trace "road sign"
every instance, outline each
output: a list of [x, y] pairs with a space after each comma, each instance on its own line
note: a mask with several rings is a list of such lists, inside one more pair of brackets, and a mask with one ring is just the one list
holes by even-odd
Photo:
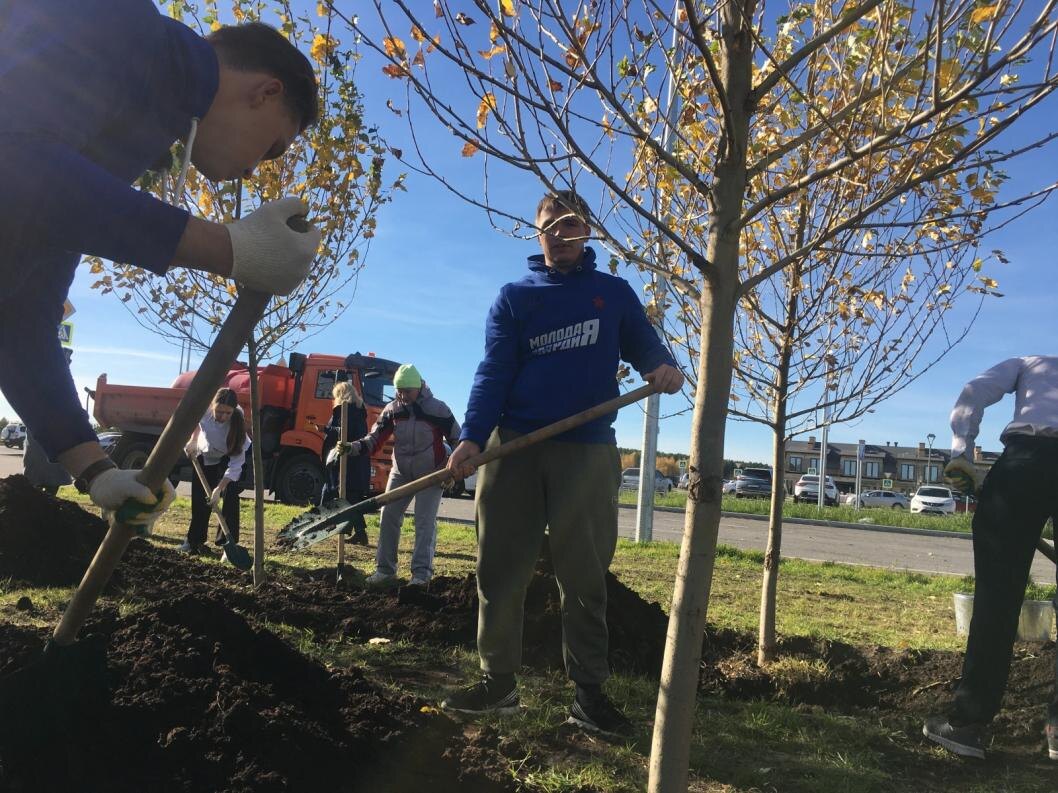
[[881, 485], [882, 489], [889, 490], [893, 489], [893, 479], [883, 479]]
[[61, 344], [66, 345], [72, 344], [73, 324], [72, 322], [61, 322], [58, 327], [58, 337]]
[[858, 444], [857, 453], [857, 460], [863, 460], [865, 455], [865, 442], [861, 439]]
[[818, 471], [815, 467], [810, 467], [807, 471], [808, 476], [809, 475], [817, 475]]
[[680, 470], [685, 470], [687, 467], [687, 462], [685, 459], [681, 459], [677, 462]]
[[740, 476], [743, 472], [741, 468], [735, 468], [733, 471], [733, 476], [736, 477]]

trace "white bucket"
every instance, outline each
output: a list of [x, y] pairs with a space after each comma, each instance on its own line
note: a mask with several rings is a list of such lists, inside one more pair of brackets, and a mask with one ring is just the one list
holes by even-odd
[[[1051, 638], [1054, 609], [1051, 601], [1025, 601], [1021, 609], [1016, 640], [1028, 642], [1046, 642]], [[954, 603], [957, 635], [964, 635], [968, 633], [972, 615], [974, 595], [965, 593], [954, 593]]]

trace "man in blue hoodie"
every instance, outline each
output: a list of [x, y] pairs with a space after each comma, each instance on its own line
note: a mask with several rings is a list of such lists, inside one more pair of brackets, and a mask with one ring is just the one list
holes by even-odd
[[287, 39], [265, 24], [222, 27], [205, 39], [182, 24], [159, 14], [151, 0], [13, 0], [0, 5], [0, 190], [0, 280], [5, 287], [0, 303], [0, 388], [50, 458], [59, 462], [98, 506], [114, 510], [131, 498], [155, 507], [147, 522], [167, 505], [136, 480], [138, 472], [117, 470], [103, 451], [80, 404], [56, 331], [81, 253], [137, 265], [159, 275], [175, 264], [233, 278], [247, 287], [280, 295], [292, 291], [307, 273], [321, 237], [315, 229], [300, 234], [287, 227], [287, 219], [307, 212], [300, 200], [288, 198], [267, 203], [241, 221], [225, 225], [200, 220], [129, 185], [145, 171], [168, 162], [169, 149], [177, 139], [185, 142], [185, 154], [208, 179], [220, 181], [250, 175], [261, 161], [278, 157], [317, 116], [317, 83], [310, 63]]
[[[567, 672], [577, 686], [569, 720], [587, 729], [613, 735], [628, 735], [632, 725], [600, 688], [609, 675], [605, 577], [616, 546], [619, 462], [611, 414], [483, 467], [477, 484], [478, 580], [479, 604], [478, 645], [483, 675], [479, 681], [448, 696], [441, 707], [459, 713], [514, 712], [519, 704], [515, 675], [520, 667], [524, 599], [546, 529], [562, 601], [563, 651]], [[662, 392], [676, 393], [685, 380], [649, 321], [635, 293], [625, 280], [597, 271], [594, 251], [584, 245], [590, 234], [588, 206], [571, 190], [547, 194], [538, 205], [536, 220], [543, 254], [529, 257], [530, 275], [503, 287], [487, 318], [485, 357], [477, 369], [459, 442], [447, 465], [460, 478], [474, 472], [465, 462], [484, 447], [502, 443], [618, 396], [618, 360], [625, 359]]]

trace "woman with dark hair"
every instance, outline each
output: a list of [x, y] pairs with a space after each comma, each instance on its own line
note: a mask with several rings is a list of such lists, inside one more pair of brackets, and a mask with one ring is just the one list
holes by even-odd
[[[225, 387], [216, 392], [209, 411], [203, 416], [185, 448], [188, 458], [198, 457], [212, 492], [207, 494], [196, 476], [192, 476], [192, 514], [186, 542], [180, 547], [181, 551], [192, 553], [204, 551], [212, 506], [223, 498], [222, 511], [232, 542], [237, 542], [239, 534], [239, 481], [250, 441], [244, 415], [233, 390]], [[223, 545], [225, 540], [219, 531], [214, 544]]]
[[[330, 421], [324, 429], [325, 436], [322, 453], [327, 472], [327, 482], [323, 490], [321, 503], [338, 497], [340, 477], [340, 455], [341, 420], [342, 404], [346, 405], [348, 425], [346, 435], [347, 439], [357, 439], [367, 434], [367, 415], [362, 397], [349, 382], [337, 382], [332, 391], [334, 406]], [[368, 498], [370, 486], [370, 456], [365, 456], [347, 457], [346, 474], [346, 500], [353, 504]], [[342, 532], [348, 534], [352, 531], [351, 543], [368, 546], [365, 517], [358, 513], [342, 528]]]

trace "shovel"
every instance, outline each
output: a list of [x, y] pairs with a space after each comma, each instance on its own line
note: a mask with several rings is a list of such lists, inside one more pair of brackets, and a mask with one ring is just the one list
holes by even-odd
[[[57, 737], [80, 741], [86, 739], [78, 727], [86, 716], [104, 708], [109, 700], [104, 643], [97, 636], [81, 642], [75, 640], [137, 530], [123, 521], [129, 517], [121, 508], [112, 515], [110, 527], [39, 660], [0, 680], [0, 740], [15, 751], [40, 751], [43, 741]], [[138, 479], [153, 492], [160, 491], [167, 476], [181, 456], [183, 447], [207, 408], [272, 295], [243, 290], [143, 467]]]
[[[242, 570], [250, 570], [254, 565], [247, 549], [239, 545], [233, 539], [221, 510], [217, 504], [210, 502], [211, 509], [218, 519], [221, 530], [226, 540], [222, 548], [224, 558], [235, 567]], [[201, 486], [209, 498], [210, 489], [203, 469], [197, 455], [191, 457], [191, 462]]]
[[[334, 535], [351, 516], [374, 510], [386, 504], [441, 484], [455, 477], [445, 467], [402, 486], [352, 505], [337, 499], [293, 520], [278, 533], [277, 544], [282, 547], [299, 550], [309, 547]], [[487, 450], [467, 460], [468, 464], [479, 467], [493, 460], [508, 456], [537, 443], [555, 436], [642, 399], [656, 392], [655, 386], [648, 384], [632, 391]]]

